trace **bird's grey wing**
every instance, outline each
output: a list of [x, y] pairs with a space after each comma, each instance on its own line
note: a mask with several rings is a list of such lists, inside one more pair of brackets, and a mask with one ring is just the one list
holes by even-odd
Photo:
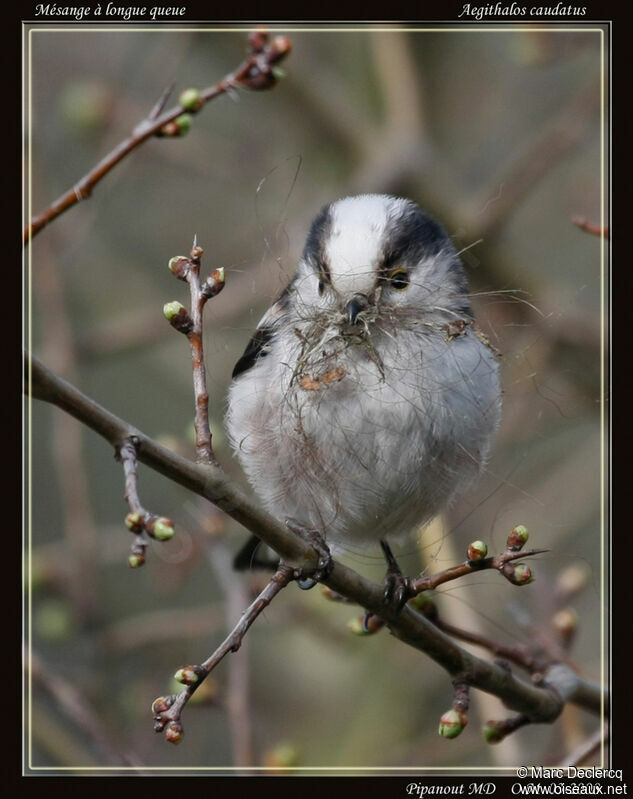
[[267, 355], [275, 335], [277, 325], [287, 308], [285, 300], [288, 289], [286, 289], [279, 299], [274, 303], [261, 319], [243, 354], [237, 362], [232, 373], [233, 379], [247, 371], [261, 358]]

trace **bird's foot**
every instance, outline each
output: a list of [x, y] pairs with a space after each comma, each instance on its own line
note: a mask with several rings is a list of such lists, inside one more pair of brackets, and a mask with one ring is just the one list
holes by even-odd
[[297, 577], [297, 584], [303, 590], [308, 590], [314, 587], [318, 582], [326, 577], [331, 571], [333, 564], [332, 556], [323, 536], [316, 530], [306, 527], [296, 520], [289, 518], [285, 522], [287, 527], [294, 533], [298, 535], [305, 541], [311, 545], [317, 556], [318, 560], [316, 566], [308, 571], [304, 569]]
[[396, 614], [400, 613], [402, 609], [407, 602], [413, 595], [411, 591], [410, 580], [402, 572], [388, 544], [383, 540], [380, 541], [388, 566], [384, 581], [384, 602], [385, 606], [393, 610]]

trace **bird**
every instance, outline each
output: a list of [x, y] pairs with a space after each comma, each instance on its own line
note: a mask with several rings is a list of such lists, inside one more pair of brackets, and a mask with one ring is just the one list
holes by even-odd
[[[265, 508], [278, 520], [317, 532], [333, 554], [379, 541], [387, 558], [389, 579], [399, 572], [389, 542], [405, 540], [444, 510], [473, 483], [486, 464], [502, 410], [498, 355], [475, 323], [465, 269], [449, 236], [438, 222], [411, 200], [376, 193], [341, 198], [323, 207], [311, 225], [295, 275], [262, 318], [232, 373], [225, 419], [229, 440], [252, 488]], [[251, 558], [258, 539], [253, 538], [241, 553]], [[385, 595], [395, 589], [391, 578]]]

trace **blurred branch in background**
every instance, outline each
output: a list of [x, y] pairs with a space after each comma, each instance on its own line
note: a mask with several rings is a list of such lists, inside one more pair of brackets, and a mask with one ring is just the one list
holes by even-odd
[[[24, 662], [30, 671], [35, 684], [49, 694], [64, 713], [69, 721], [76, 726], [89, 741], [95, 744], [104, 756], [107, 764], [113, 766], [122, 764], [141, 769], [144, 765], [130, 750], [129, 746], [115, 745], [111, 735], [107, 733], [99, 717], [72, 683], [55, 673], [49, 664], [44, 663], [32, 648], [30, 652], [24, 652]], [[63, 761], [70, 765], [77, 765], [83, 758], [72, 763], [72, 748], [64, 753], [71, 761]], [[99, 765], [95, 760], [94, 765]]]

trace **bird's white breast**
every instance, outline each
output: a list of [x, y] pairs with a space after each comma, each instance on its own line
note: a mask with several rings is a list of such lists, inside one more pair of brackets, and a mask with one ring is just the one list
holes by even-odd
[[300, 337], [289, 327], [281, 329], [268, 354], [231, 384], [227, 427], [247, 477], [270, 512], [280, 519], [294, 518], [321, 531], [330, 543], [378, 539], [406, 533], [434, 516], [458, 492], [469, 484], [483, 465], [501, 413], [496, 359], [470, 328], [454, 339], [443, 332], [424, 328], [399, 331], [397, 335], [374, 332], [370, 343], [360, 341], [350, 344], [337, 335], [303, 361]]

